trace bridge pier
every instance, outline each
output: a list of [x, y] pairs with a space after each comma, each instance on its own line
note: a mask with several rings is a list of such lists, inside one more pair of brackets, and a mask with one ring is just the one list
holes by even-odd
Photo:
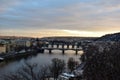
[[53, 48], [54, 46], [52, 43], [51, 47]]
[[67, 45], [67, 48], [69, 48], [69, 45]]
[[53, 50], [49, 49], [49, 53], [52, 53], [52, 51]]
[[72, 45], [72, 48], [74, 48], [74, 45]]
[[62, 54], [66, 53], [64, 52], [66, 51], [62, 50]]
[[64, 44], [62, 44], [62, 48], [64, 49]]
[[59, 44], [57, 44], [57, 48], [59, 48]]
[[78, 54], [78, 50], [76, 48], [75, 54], [77, 55]]

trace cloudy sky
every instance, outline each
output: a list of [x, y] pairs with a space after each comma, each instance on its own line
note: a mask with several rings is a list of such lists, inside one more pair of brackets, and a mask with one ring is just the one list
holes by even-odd
[[15, 35], [22, 36], [32, 36], [36, 37], [53, 36], [100, 36], [109, 33], [119, 32], [120, 30], [120, 0], [0, 0], [0, 35], [6, 35], [17, 36]]

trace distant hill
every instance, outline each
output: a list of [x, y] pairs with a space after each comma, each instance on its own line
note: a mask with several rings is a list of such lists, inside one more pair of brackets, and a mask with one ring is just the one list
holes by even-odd
[[[58, 36], [53, 36], [55, 37], [48, 37], [38, 38], [41, 40], [53, 41], [54, 40], [62, 41], [66, 40], [71, 41], [75, 41], [88, 40], [94, 40], [98, 38], [96, 37], [80, 37], [66, 36], [60, 36], [62, 37]], [[16, 36], [1, 36], [0, 34], [0, 39], [30, 39], [34, 37], [30, 37]]]
[[103, 36], [95, 40], [98, 41], [120, 41], [120, 31], [119, 33], [109, 34]]
[[17, 36], [1, 36], [0, 34], [0, 39], [28, 39], [33, 37], [29, 37]]
[[63, 41], [75, 41], [88, 40], [94, 40], [98, 38], [96, 37], [74, 37], [70, 36], [72, 37], [68, 36], [65, 36], [61, 37], [63, 36], [59, 37], [55, 36], [57, 37], [45, 37], [41, 38], [41, 40], [54, 41], [54, 40]]

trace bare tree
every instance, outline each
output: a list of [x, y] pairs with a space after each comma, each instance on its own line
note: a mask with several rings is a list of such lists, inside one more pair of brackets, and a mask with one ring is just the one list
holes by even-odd
[[57, 80], [58, 76], [58, 75], [62, 73], [65, 67], [65, 63], [64, 60], [58, 59], [59, 58], [54, 58], [53, 60], [52, 58], [52, 63], [50, 67], [50, 72], [51, 70], [52, 75], [54, 78], [54, 80]]
[[[32, 64], [25, 62], [25, 65], [20, 68], [20, 69], [15, 72], [7, 74], [5, 74], [0, 76], [0, 80], [44, 80], [48, 74], [48, 69], [49, 69], [47, 65], [41, 66], [36, 65], [38, 64]], [[40, 68], [37, 68], [38, 67]]]
[[71, 73], [73, 71], [78, 64], [77, 60], [76, 62], [75, 59], [72, 57], [71, 57], [68, 59], [67, 66]]
[[26, 62], [25, 62], [23, 66], [15, 72], [10, 73], [1, 75], [0, 78], [0, 80], [45, 80], [46, 78], [49, 79], [50, 77], [54, 77], [55, 80], [57, 79], [59, 74], [61, 74], [65, 67], [65, 63], [64, 60], [58, 59], [59, 58], [56, 58], [52, 59], [52, 64], [48, 65], [44, 65], [40, 66], [37, 64], [33, 64]]

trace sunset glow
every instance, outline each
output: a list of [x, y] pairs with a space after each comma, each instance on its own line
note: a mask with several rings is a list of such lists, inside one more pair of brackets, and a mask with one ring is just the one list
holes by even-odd
[[110, 1], [104, 0], [95, 0], [97, 1], [91, 0], [34, 0], [9, 0], [11, 1], [5, 0], [0, 0], [0, 35], [11, 36], [26, 36], [37, 37], [56, 36], [74, 36], [97, 37], [102, 36], [102, 35], [110, 33], [115, 33], [120, 31], [120, 13], [119, 15], [120, 9], [120, 1], [116, 0], [108, 0]]

